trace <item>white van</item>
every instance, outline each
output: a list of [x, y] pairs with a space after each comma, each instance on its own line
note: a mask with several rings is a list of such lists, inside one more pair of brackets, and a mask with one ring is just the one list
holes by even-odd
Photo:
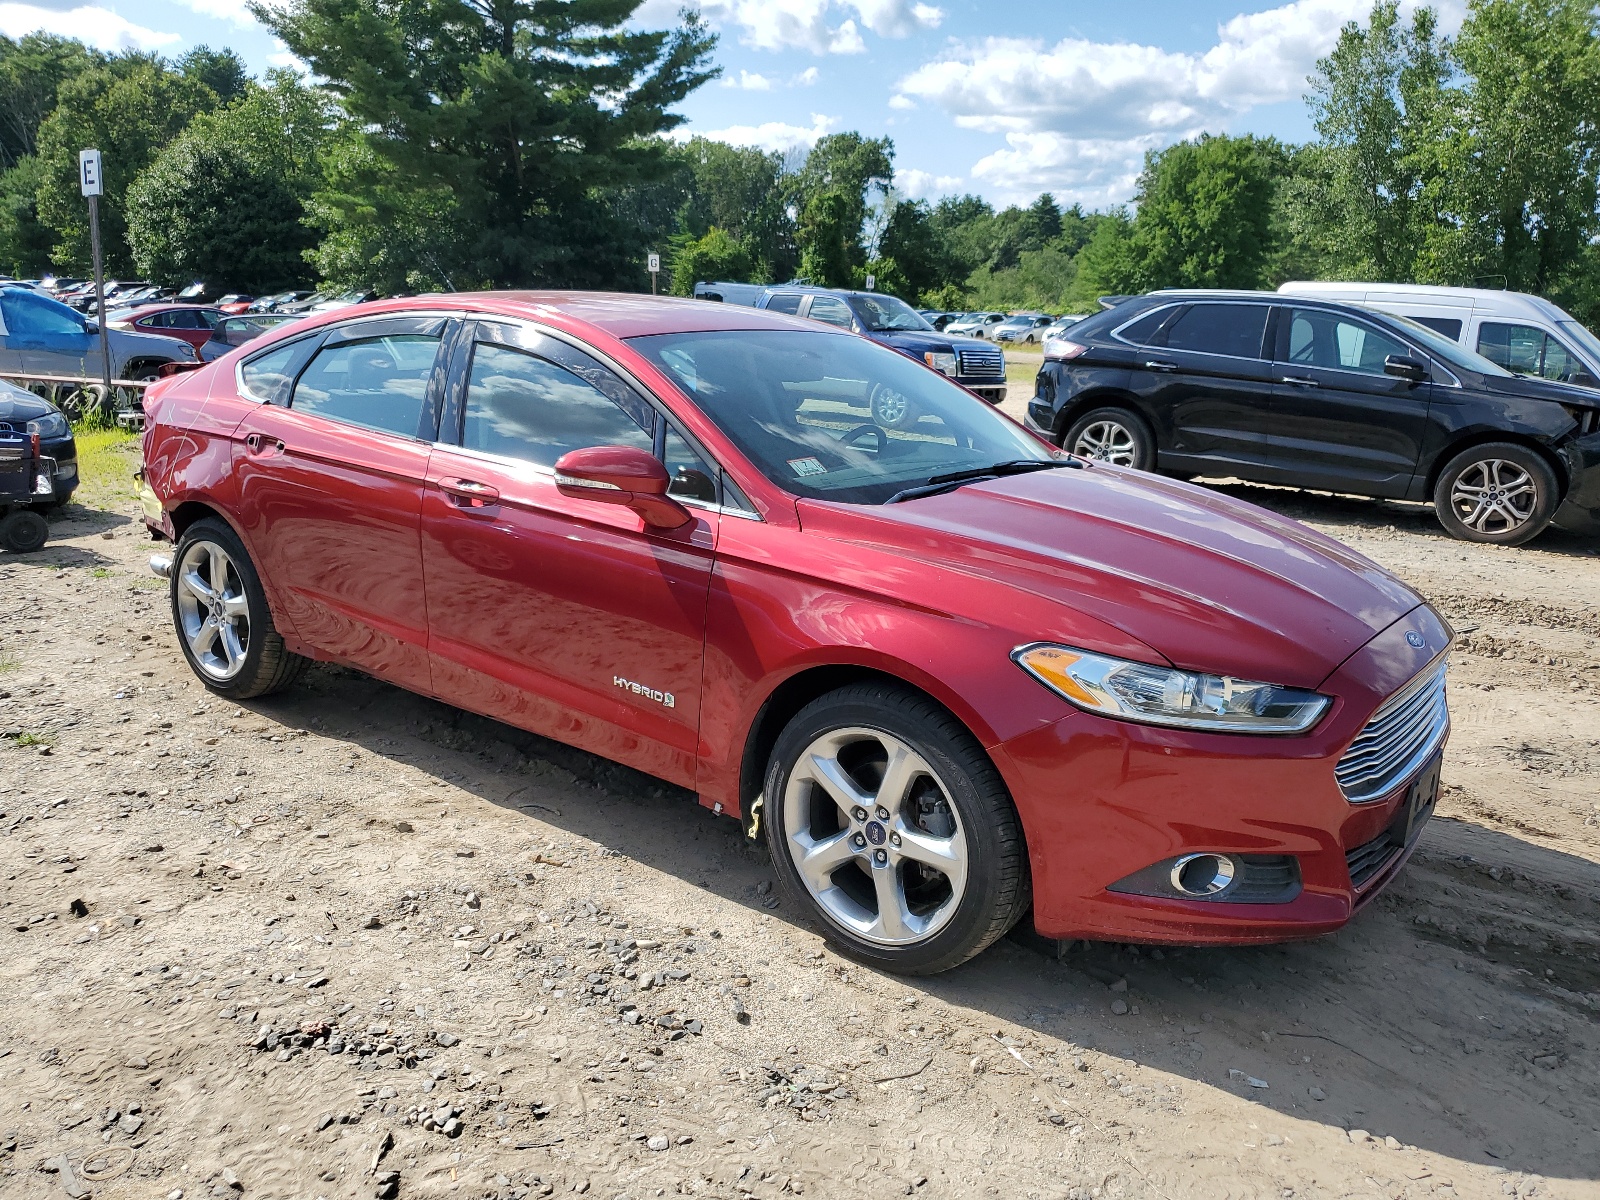
[[1537, 296], [1507, 291], [1405, 284], [1300, 281], [1282, 284], [1279, 293], [1362, 305], [1416, 321], [1516, 373], [1600, 389], [1600, 339], [1558, 306]]

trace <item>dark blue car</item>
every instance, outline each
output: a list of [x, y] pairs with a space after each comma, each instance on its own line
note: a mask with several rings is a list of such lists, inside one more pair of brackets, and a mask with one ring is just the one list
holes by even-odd
[[[768, 288], [754, 306], [796, 315], [850, 329], [897, 350], [956, 381], [992, 404], [999, 404], [1006, 397], [1006, 366], [1002, 349], [980, 339], [946, 335], [936, 330], [925, 318], [896, 297], [877, 293], [781, 285]], [[913, 423], [919, 416], [908, 407], [906, 399], [880, 386], [870, 398], [872, 414], [876, 423], [888, 429]]]

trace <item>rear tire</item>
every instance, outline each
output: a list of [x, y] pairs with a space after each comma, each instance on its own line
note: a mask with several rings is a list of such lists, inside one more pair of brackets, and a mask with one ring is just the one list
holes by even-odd
[[885, 429], [901, 429], [915, 424], [920, 419], [913, 400], [882, 383], [874, 385], [870, 401], [870, 411], [875, 423]]
[[1560, 502], [1559, 484], [1554, 471], [1539, 453], [1519, 444], [1499, 442], [1474, 446], [1451, 459], [1437, 479], [1432, 500], [1440, 523], [1455, 538], [1474, 542], [1514, 546], [1526, 543], [1545, 530]]
[[297, 678], [308, 660], [287, 650], [273, 624], [264, 589], [242, 543], [232, 529], [219, 519], [207, 518], [195, 522], [179, 537], [170, 572], [170, 598], [174, 625], [185, 659], [205, 687], [230, 699], [239, 700], [267, 695], [284, 689]]
[[1028, 907], [1031, 893], [1024, 836], [1008, 791], [982, 748], [954, 717], [921, 694], [891, 683], [862, 683], [841, 688], [812, 702], [791, 720], [774, 747], [765, 779], [766, 838], [783, 892], [843, 953], [874, 968], [910, 975], [935, 974], [965, 962], [1005, 934]]
[[43, 547], [48, 537], [48, 523], [40, 513], [30, 508], [17, 508], [0, 519], [0, 547], [11, 553], [30, 553]]
[[1072, 424], [1062, 441], [1062, 448], [1079, 457], [1143, 471], [1150, 471], [1156, 463], [1156, 441], [1148, 423], [1136, 413], [1126, 408], [1108, 406], [1093, 410], [1081, 416]]

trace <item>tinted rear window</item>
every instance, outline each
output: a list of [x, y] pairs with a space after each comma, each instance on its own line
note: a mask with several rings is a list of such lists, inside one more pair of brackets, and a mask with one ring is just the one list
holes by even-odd
[[1269, 308], [1266, 304], [1202, 304], [1194, 304], [1166, 329], [1165, 344], [1168, 349], [1259, 359]]

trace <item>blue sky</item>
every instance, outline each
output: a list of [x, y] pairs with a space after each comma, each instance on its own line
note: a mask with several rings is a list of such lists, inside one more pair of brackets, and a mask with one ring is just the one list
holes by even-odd
[[[724, 75], [683, 104], [690, 132], [782, 150], [802, 149], [824, 133], [854, 129], [895, 139], [898, 189], [912, 197], [974, 191], [996, 203], [1025, 202], [1046, 189], [1063, 201], [1097, 208], [1129, 199], [1144, 152], [1203, 131], [1253, 132], [1302, 141], [1312, 135], [1303, 101], [1306, 76], [1348, 19], [1365, 18], [1372, 0], [1296, 0], [1277, 4], [1230, 0], [698, 0], [697, 5], [721, 38], [716, 57]], [[38, 28], [78, 37], [108, 49], [133, 46], [174, 56], [195, 45], [232, 46], [257, 73], [293, 61], [237, 0], [0, 0], [0, 32], [15, 37]], [[636, 21], [652, 27], [672, 25], [685, 0], [644, 0]], [[1462, 0], [1436, 2], [1448, 30], [1460, 23]]]

